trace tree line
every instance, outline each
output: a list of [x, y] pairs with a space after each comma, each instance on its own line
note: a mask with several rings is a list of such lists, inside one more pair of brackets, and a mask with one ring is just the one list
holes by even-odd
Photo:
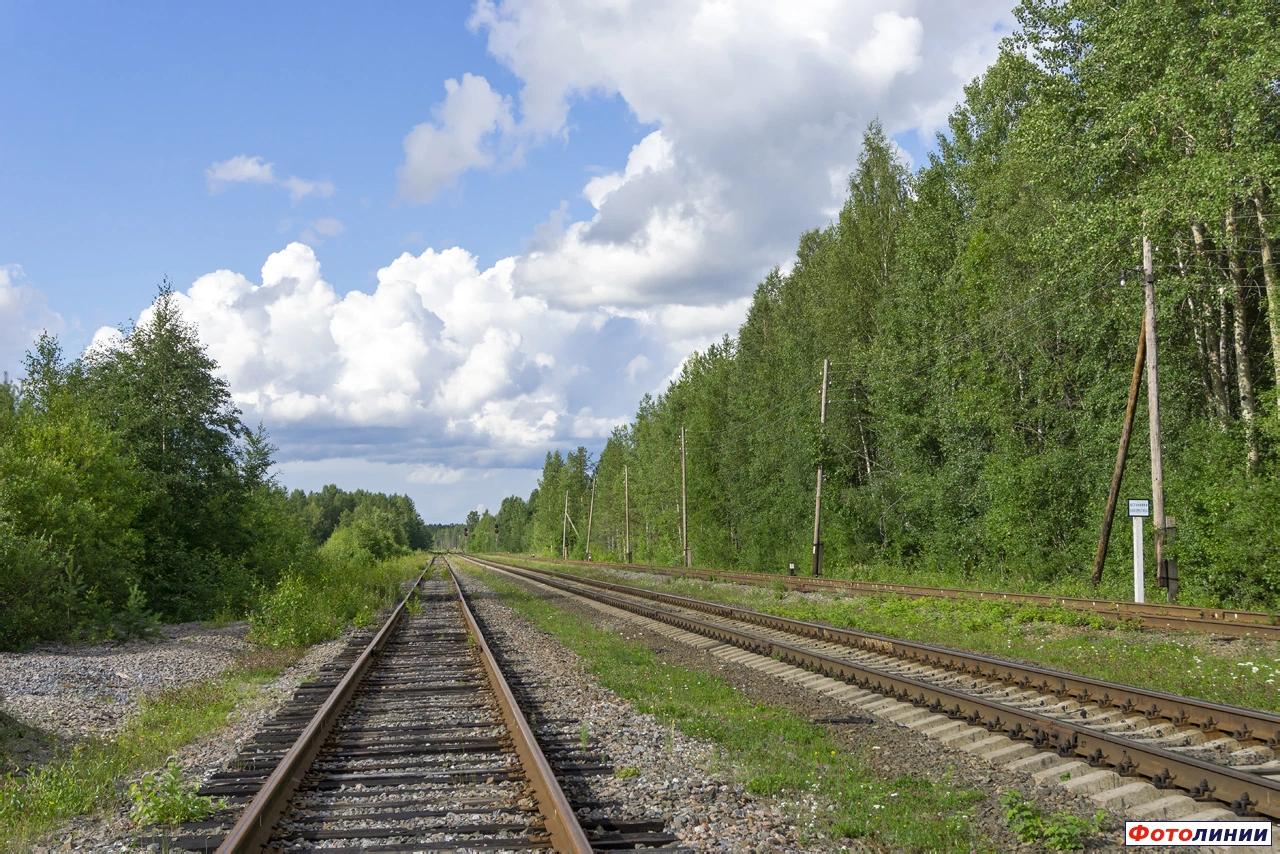
[[[558, 555], [564, 530], [571, 555], [583, 557], [594, 480], [591, 545], [595, 557], [622, 557], [624, 468], [629, 482], [631, 543], [636, 560], [672, 564], [681, 561], [679, 430], [687, 432], [689, 531], [694, 560], [705, 565], [774, 569], [809, 563], [815, 465], [826, 468], [824, 535], [827, 564], [842, 571], [868, 564], [911, 566], [970, 578], [1087, 579], [1100, 526], [1143, 314], [1141, 238], [1153, 241], [1167, 506], [1179, 529], [1170, 547], [1188, 596], [1273, 608], [1280, 602], [1280, 481], [1276, 447], [1280, 431], [1280, 302], [1275, 191], [1280, 177], [1280, 3], [1270, 0], [1151, 4], [1134, 0], [1025, 0], [995, 63], [967, 88], [928, 162], [911, 173], [877, 122], [868, 127], [845, 203], [834, 222], [801, 235], [793, 265], [763, 278], [739, 332], [690, 357], [665, 392], [642, 399], [633, 422], [615, 431], [596, 458], [583, 448], [547, 454], [538, 487], [527, 500], [514, 496], [470, 527], [472, 545]], [[1124, 495], [1150, 496], [1144, 395], [1124, 483]], [[1109, 581], [1126, 577], [1128, 527], [1116, 525], [1106, 571]], [[818, 429], [822, 359], [832, 359], [827, 424]]]
[[430, 545], [430, 537], [410, 498], [327, 487], [317, 493], [287, 492], [270, 476], [273, 448], [264, 430], [246, 426], [216, 368], [165, 287], [146, 321], [126, 331], [117, 346], [93, 348], [78, 358], [67, 359], [55, 338], [43, 335], [27, 355], [21, 380], [0, 382], [0, 648], [13, 649], [44, 641], [133, 635], [157, 619], [177, 621], [246, 615], [287, 575], [310, 572], [326, 557], [320, 547], [337, 539], [346, 545], [328, 550], [371, 562]]

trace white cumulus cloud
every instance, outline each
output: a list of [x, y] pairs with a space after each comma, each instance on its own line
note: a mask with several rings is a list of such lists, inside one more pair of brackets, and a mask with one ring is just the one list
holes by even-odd
[[15, 375], [25, 353], [41, 332], [58, 333], [64, 325], [62, 317], [50, 309], [45, 294], [27, 282], [23, 269], [19, 264], [0, 265], [0, 369]]
[[[933, 0], [813, 0], [801, 4], [754, 0], [728, 4], [714, 0], [625, 0], [478, 0], [470, 25], [487, 39], [488, 51], [520, 80], [511, 104], [481, 77], [451, 83], [436, 122], [418, 126], [409, 136], [427, 163], [420, 197], [428, 197], [466, 170], [491, 166], [501, 148], [519, 149], [572, 134], [574, 103], [598, 96], [619, 96], [639, 122], [655, 128], [636, 144], [622, 169], [586, 181], [581, 193], [593, 208], [589, 219], [566, 223], [563, 208], [553, 211], [528, 252], [515, 260], [515, 285], [560, 307], [580, 309], [601, 304], [626, 308], [725, 304], [791, 254], [796, 237], [838, 211], [865, 126], [878, 116], [890, 134], [913, 130], [927, 136], [940, 127], [969, 79], [994, 57], [1000, 36], [1012, 23], [1008, 0], [984, 0], [962, 4]], [[443, 116], [453, 101], [462, 120]]]
[[278, 186], [287, 190], [292, 200], [297, 201], [311, 195], [326, 197], [332, 196], [336, 189], [331, 182], [323, 180], [309, 180], [292, 176], [277, 177], [274, 165], [259, 156], [237, 155], [226, 160], [213, 163], [205, 170], [206, 182], [210, 193], [221, 193], [233, 184], [260, 184]]
[[[599, 441], [658, 377], [676, 377], [685, 354], [734, 331], [749, 307], [751, 289], [771, 267], [789, 262], [801, 232], [824, 224], [840, 207], [865, 127], [878, 117], [890, 135], [912, 131], [927, 136], [942, 125], [970, 78], [994, 58], [999, 39], [1011, 24], [1008, 0], [811, 0], [800, 4], [763, 0], [478, 0], [470, 24], [515, 82], [510, 91], [473, 72], [445, 81], [443, 97], [403, 138], [397, 190], [407, 201], [429, 202], [471, 170], [513, 168], [533, 146], [560, 144], [575, 133], [573, 110], [591, 99], [618, 99], [642, 128], [626, 156], [566, 190], [588, 203], [585, 216], [571, 215], [570, 199], [552, 208], [524, 251], [484, 267], [463, 247], [404, 252], [379, 269], [372, 289], [334, 287], [324, 278], [313, 246], [342, 232], [341, 222], [315, 219], [301, 225], [303, 239], [271, 255], [256, 276], [221, 269], [202, 276], [178, 296], [250, 418], [263, 417], [281, 443], [287, 470], [327, 479], [337, 460], [358, 458], [386, 478], [461, 491], [477, 485], [459, 472], [502, 471], [531, 483], [548, 445]], [[296, 199], [333, 193], [329, 183], [282, 176], [264, 158], [242, 155], [211, 165], [206, 176], [213, 193], [243, 182], [280, 187]]]
[[410, 200], [422, 202], [429, 201], [467, 169], [488, 166], [495, 162], [497, 143], [513, 128], [510, 101], [493, 90], [485, 77], [467, 73], [460, 80], [445, 80], [445, 100], [434, 109], [435, 120], [422, 123], [413, 128], [403, 140], [404, 158], [399, 175], [401, 194]]
[[[576, 361], [576, 348], [607, 349], [603, 325], [608, 319], [598, 312], [568, 312], [514, 291], [510, 258], [481, 270], [474, 256], [458, 248], [405, 253], [378, 271], [375, 289], [340, 292], [325, 279], [313, 248], [297, 241], [270, 255], [256, 280], [228, 269], [201, 276], [174, 297], [230, 384], [234, 398], [251, 419], [262, 418], [276, 430], [306, 437], [285, 450], [313, 456], [343, 442], [342, 431], [355, 431], [377, 445], [406, 431], [417, 445], [456, 449], [456, 455], [439, 463], [459, 470], [479, 459], [526, 461], [530, 449], [560, 436], [595, 435], [601, 429], [593, 420], [562, 418], [560, 413], [582, 409], [571, 386], [578, 373], [555, 370], [558, 363]], [[94, 336], [94, 347], [113, 346], [119, 333], [107, 327]], [[416, 477], [439, 477], [437, 470], [425, 468]], [[145, 323], [152, 309], [146, 308], [138, 320]]]

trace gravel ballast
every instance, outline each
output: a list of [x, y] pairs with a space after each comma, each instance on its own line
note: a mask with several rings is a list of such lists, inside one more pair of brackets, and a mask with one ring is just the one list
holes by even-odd
[[[854, 754], [868, 758], [874, 768], [887, 779], [908, 775], [952, 786], [977, 789], [987, 796], [973, 807], [969, 820], [984, 831], [1001, 850], [1038, 850], [1021, 844], [1005, 827], [999, 796], [1007, 790], [1019, 790], [1043, 813], [1067, 812], [1087, 819], [1097, 813], [1097, 805], [1057, 787], [1038, 783], [1026, 774], [1007, 770], [961, 751], [949, 749], [906, 728], [873, 717], [863, 723], [826, 725], [833, 738]], [[848, 717], [852, 707], [817, 692], [805, 690], [756, 670], [733, 663], [648, 630], [625, 618], [606, 613], [558, 590], [507, 575], [508, 579], [563, 609], [587, 619], [590, 623], [648, 647], [668, 662], [717, 675], [754, 700], [785, 707], [815, 722]], [[1092, 840], [1090, 847], [1107, 849], [1123, 843], [1114, 830]], [[838, 850], [840, 842], [828, 839], [820, 850]], [[1111, 818], [1110, 827], [1115, 828], [1119, 819]]]
[[100, 644], [89, 646], [45, 646], [24, 653], [0, 653], [0, 710], [21, 723], [65, 740], [113, 736], [144, 696], [167, 689], [212, 679], [237, 662], [252, 647], [245, 639], [248, 624], [241, 622], [215, 628], [197, 623], [165, 626], [157, 640], [136, 640], [121, 644]]
[[592, 751], [604, 754], [615, 769], [615, 774], [588, 778], [594, 797], [630, 818], [662, 819], [686, 848], [702, 851], [831, 851], [831, 845], [809, 843], [806, 828], [798, 827], [790, 816], [814, 814], [821, 805], [782, 802], [778, 799], [752, 796], [726, 774], [715, 746], [692, 738], [644, 713], [593, 680], [580, 658], [553, 638], [528, 623], [472, 577], [462, 579], [488, 635], [512, 677], [553, 716], [574, 722]]
[[[184, 779], [201, 781], [227, 766], [240, 750], [289, 699], [300, 684], [309, 679], [347, 646], [345, 637], [313, 646], [305, 654], [233, 711], [225, 727], [180, 749], [172, 759], [182, 768]], [[138, 829], [129, 817], [127, 806], [123, 806], [104, 816], [84, 817], [73, 820], [57, 834], [57, 841], [37, 850], [43, 852], [83, 851], [88, 852], [158, 851], [160, 847], [155, 845], [138, 845], [136, 838], [157, 832], [155, 828]]]

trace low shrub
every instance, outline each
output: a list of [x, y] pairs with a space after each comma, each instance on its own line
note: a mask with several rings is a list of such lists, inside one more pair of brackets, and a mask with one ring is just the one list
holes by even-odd
[[183, 780], [180, 766], [172, 761], [159, 771], [146, 773], [136, 782], [129, 786], [128, 793], [132, 806], [130, 817], [138, 826], [155, 825], [175, 826], [185, 822], [203, 820], [225, 806], [225, 801], [197, 795], [198, 785]]
[[1005, 822], [1009, 829], [1022, 843], [1039, 844], [1053, 851], [1071, 851], [1083, 849], [1089, 838], [1100, 832], [1105, 813], [1099, 811], [1090, 821], [1066, 812], [1056, 812], [1047, 816], [1018, 792], [1010, 790], [1001, 797]]
[[371, 625], [380, 610], [396, 601], [401, 583], [415, 575], [426, 561], [421, 552], [377, 560], [370, 552], [341, 541], [340, 548], [322, 547], [311, 568], [286, 574], [271, 592], [265, 594], [250, 617], [252, 640], [274, 647], [306, 646], [336, 637], [349, 626]]

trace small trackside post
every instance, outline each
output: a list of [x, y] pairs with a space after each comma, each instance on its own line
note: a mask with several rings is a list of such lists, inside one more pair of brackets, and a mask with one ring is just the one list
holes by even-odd
[[1144, 555], [1143, 522], [1151, 514], [1150, 501], [1146, 499], [1129, 499], [1128, 504], [1128, 513], [1131, 518], [1133, 527], [1134, 592], [1134, 601], [1140, 604], [1144, 602], [1144, 590], [1145, 586], [1144, 569]]

